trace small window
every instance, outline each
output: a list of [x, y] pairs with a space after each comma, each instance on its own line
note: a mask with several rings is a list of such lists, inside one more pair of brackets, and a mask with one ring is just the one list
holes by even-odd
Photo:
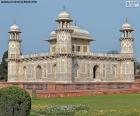
[[74, 45], [72, 45], [72, 51], [74, 51]]
[[52, 48], [52, 49], [53, 54], [56, 50], [55, 46], [53, 47]]
[[80, 50], [80, 46], [76, 46], [76, 51], [79, 52]]
[[87, 52], [87, 46], [84, 46], [83, 48], [83, 52]]

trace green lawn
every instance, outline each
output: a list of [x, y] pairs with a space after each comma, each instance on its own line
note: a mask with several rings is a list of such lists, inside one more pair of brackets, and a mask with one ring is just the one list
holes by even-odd
[[32, 98], [32, 106], [41, 106], [39, 107], [44, 106], [56, 105], [60, 105], [77, 104], [82, 104], [90, 106], [91, 110], [122, 110], [136, 109], [140, 109], [140, 94], [112, 94], [108, 95], [104, 95], [90, 96], [73, 97], [54, 98]]

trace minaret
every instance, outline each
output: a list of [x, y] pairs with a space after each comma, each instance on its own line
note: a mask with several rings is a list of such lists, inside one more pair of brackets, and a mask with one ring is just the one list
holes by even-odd
[[18, 63], [20, 59], [21, 54], [20, 47], [21, 40], [20, 39], [20, 34], [21, 32], [19, 27], [15, 24], [14, 24], [10, 27], [10, 31], [8, 32], [9, 34], [9, 38], [8, 53], [8, 81], [10, 82], [14, 82], [18, 81], [18, 65], [19, 65]]
[[71, 34], [72, 36], [73, 29], [71, 29], [71, 25], [72, 19], [71, 21], [70, 14], [64, 9], [58, 14], [58, 18], [56, 19], [57, 25], [58, 25], [56, 30], [55, 30], [57, 38], [56, 49], [56, 57], [57, 55], [56, 61], [56, 65], [53, 65], [57, 68], [53, 68], [57, 70], [53, 72], [57, 73], [56, 74], [52, 74], [54, 78], [55, 81], [60, 82], [71, 82], [72, 80], [72, 56], [71, 58], [72, 50], [72, 39]]
[[71, 42], [71, 33], [74, 31], [70, 28], [71, 24], [72, 20], [71, 21], [70, 15], [64, 8], [58, 15], [58, 17], [56, 21], [58, 26], [56, 30], [57, 38], [56, 53], [71, 53], [72, 49], [71, 51], [72, 48], [71, 45], [72, 47]]
[[121, 45], [121, 49], [120, 54], [123, 59], [120, 64], [120, 77], [121, 81], [133, 82], [134, 80], [134, 60], [133, 47], [133, 43], [134, 39], [132, 35], [133, 30], [134, 31], [131, 26], [127, 21], [127, 18], [125, 22], [122, 26], [120, 30], [122, 34], [121, 35], [120, 41]]
[[21, 43], [20, 36], [20, 32], [21, 34], [19, 27], [15, 24], [14, 24], [10, 27], [9, 36], [9, 44], [8, 55], [8, 59], [18, 60], [19, 59], [21, 54], [20, 49], [20, 41]]
[[127, 21], [127, 18], [124, 24], [123, 24], [120, 30], [122, 32], [120, 40], [121, 44], [121, 54], [128, 54], [132, 56], [133, 56], [133, 43], [134, 39], [132, 35], [133, 30], [134, 31], [131, 26]]

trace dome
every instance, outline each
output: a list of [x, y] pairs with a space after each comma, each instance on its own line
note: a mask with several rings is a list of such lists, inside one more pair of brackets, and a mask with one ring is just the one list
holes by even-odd
[[55, 35], [57, 33], [54, 31], [52, 31], [50, 35]]
[[131, 25], [129, 23], [125, 23], [122, 25], [122, 29], [131, 29]]
[[86, 29], [81, 29], [80, 27], [73, 25], [72, 24], [71, 28], [74, 29], [74, 33], [81, 34], [89, 35], [90, 34], [89, 31], [85, 30]]
[[132, 30], [132, 29], [131, 25], [127, 22], [127, 18], [125, 22], [122, 26], [121, 29], [122, 30]]
[[[74, 38], [79, 39], [77, 38], [82, 39], [86, 39], [90, 41], [94, 41], [93, 40], [90, 36], [90, 35], [89, 31], [85, 30], [86, 29], [81, 29], [81, 28], [75, 25], [71, 25], [70, 28], [71, 29], [73, 30], [72, 34], [72, 38]], [[57, 35], [56, 31], [52, 31], [50, 34], [50, 40], [54, 40], [55, 39], [56, 40], [57, 39]]]
[[61, 11], [58, 15], [58, 18], [59, 20], [64, 19], [68, 19], [66, 20], [70, 19], [70, 14], [66, 11], [65, 10]]
[[[81, 29], [80, 27], [73, 25], [71, 25], [71, 29], [73, 29], [75, 34], [90, 35], [89, 31], [85, 30], [86, 29]], [[50, 36], [55, 36], [56, 34], [55, 30], [54, 32], [53, 30], [50, 34]]]
[[18, 25], [14, 24], [10, 27], [10, 31], [16, 31], [20, 32], [20, 29]]

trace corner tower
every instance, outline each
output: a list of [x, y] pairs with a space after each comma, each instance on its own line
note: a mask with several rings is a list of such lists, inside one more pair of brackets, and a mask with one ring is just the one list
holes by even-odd
[[72, 50], [72, 35], [73, 29], [71, 27], [71, 23], [72, 21], [70, 17], [70, 15], [65, 9], [63, 10], [58, 14], [58, 18], [56, 19], [57, 25], [57, 29], [55, 30], [56, 34], [56, 42], [57, 40], [56, 45], [56, 66], [55, 64], [52, 66], [55, 66], [56, 71], [53, 71], [57, 74], [53, 74], [54, 80], [58, 82], [71, 82], [72, 80], [72, 56], [71, 58]]
[[120, 74], [121, 80], [124, 81], [133, 82], [134, 80], [134, 60], [133, 45], [134, 39], [132, 35], [133, 30], [134, 31], [131, 26], [127, 21], [127, 18], [125, 22], [122, 26], [120, 30], [121, 32], [120, 45], [121, 43], [121, 52], [120, 50], [121, 57], [124, 59], [121, 61]]
[[57, 36], [57, 40], [56, 53], [71, 53], [72, 49], [71, 40], [71, 33], [74, 31], [69, 27], [71, 27], [71, 23], [72, 21], [70, 17], [70, 15], [65, 9], [61, 11], [58, 15], [58, 17], [56, 21], [58, 26], [57, 27], [56, 32]]
[[124, 24], [123, 24], [120, 30], [121, 34], [122, 32], [120, 40], [121, 44], [121, 53], [124, 54], [128, 54], [133, 56], [133, 43], [134, 39], [132, 35], [133, 30], [134, 31], [131, 26], [127, 21], [127, 18]]
[[20, 38], [20, 34], [21, 32], [19, 27], [15, 24], [14, 24], [10, 27], [10, 31], [7, 33], [9, 33], [9, 37], [8, 52], [8, 81], [10, 82], [15, 81], [13, 82], [18, 81], [18, 65], [19, 65], [18, 63], [20, 59], [21, 54], [20, 45], [21, 41]]

